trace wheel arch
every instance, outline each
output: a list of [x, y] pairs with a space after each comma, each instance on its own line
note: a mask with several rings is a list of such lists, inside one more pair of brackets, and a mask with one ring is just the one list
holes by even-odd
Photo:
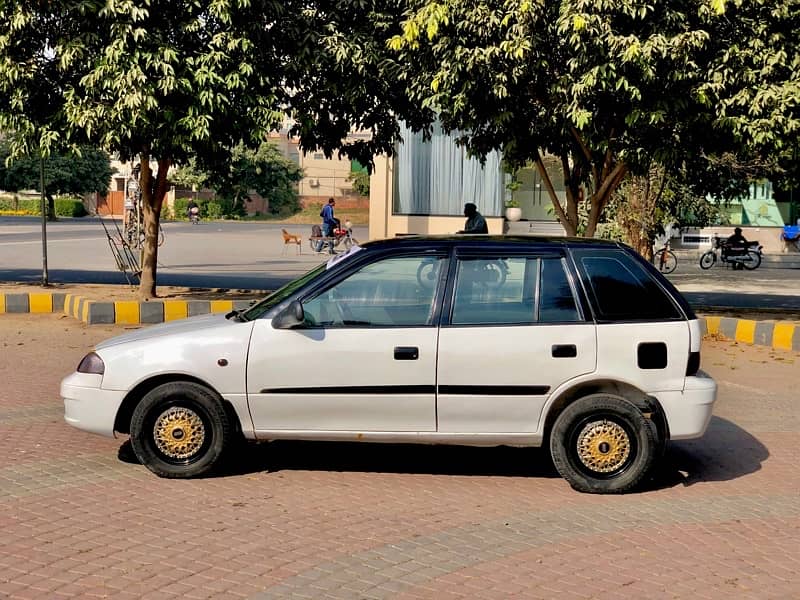
[[669, 440], [669, 430], [664, 411], [657, 398], [649, 395], [631, 384], [611, 379], [580, 383], [563, 391], [548, 407], [544, 423], [542, 443], [543, 447], [547, 447], [549, 443], [549, 435], [558, 416], [570, 405], [579, 399], [592, 394], [605, 393], [620, 396], [635, 406], [648, 418], [655, 423], [661, 441]]
[[207, 382], [197, 377], [182, 373], [166, 373], [151, 377], [140, 382], [127, 393], [117, 412], [114, 424], [114, 431], [126, 434], [130, 434], [130, 424], [135, 407], [140, 403], [144, 396], [157, 387], [166, 383], [173, 383], [186, 382], [201, 385], [215, 395], [222, 404], [237, 433], [241, 434], [242, 429], [239, 418], [232, 404], [226, 400]]

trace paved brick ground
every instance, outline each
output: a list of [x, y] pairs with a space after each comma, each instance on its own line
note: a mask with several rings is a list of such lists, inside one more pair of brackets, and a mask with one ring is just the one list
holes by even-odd
[[232, 471], [220, 477], [188, 481], [161, 480], [130, 461], [127, 443], [75, 431], [64, 423], [57, 385], [94, 342], [122, 329], [103, 326], [88, 327], [57, 315], [4, 315], [0, 327], [0, 598], [406, 598], [800, 598], [800, 419], [796, 400], [800, 379], [800, 354], [712, 341], [704, 348], [704, 365], [721, 383], [720, 402], [708, 433], [702, 440], [671, 444], [663, 470], [646, 492], [620, 497], [578, 495], [556, 475], [544, 452], [528, 449], [489, 449], [282, 442], [257, 446]]

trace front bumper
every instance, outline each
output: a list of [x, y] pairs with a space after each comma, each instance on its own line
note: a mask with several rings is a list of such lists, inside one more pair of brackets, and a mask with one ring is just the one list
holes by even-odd
[[671, 440], [690, 439], [700, 437], [704, 434], [711, 419], [714, 404], [716, 400], [717, 386], [714, 380], [700, 372], [698, 376], [686, 377], [683, 392], [662, 392], [651, 394], [658, 399], [664, 411], [668, 426]]
[[102, 375], [87, 374], [75, 372], [62, 380], [60, 391], [64, 400], [65, 412], [65, 421], [76, 428], [114, 438], [114, 424], [118, 410], [124, 399], [124, 391], [101, 390]]

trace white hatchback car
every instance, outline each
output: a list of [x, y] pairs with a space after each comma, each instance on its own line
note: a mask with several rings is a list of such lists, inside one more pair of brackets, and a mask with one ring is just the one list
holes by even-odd
[[626, 491], [644, 481], [669, 440], [700, 437], [708, 425], [716, 395], [716, 382], [699, 372], [701, 332], [696, 316], [674, 286], [627, 246], [599, 240], [477, 236], [413, 237], [367, 243], [336, 257], [245, 310], [163, 324], [110, 339], [98, 345], [61, 384], [67, 423], [99, 434], [129, 433], [135, 454], [152, 472], [165, 477], [197, 477], [222, 464], [237, 438], [439, 443], [474, 445], [548, 446], [557, 470], [577, 491], [613, 493]]

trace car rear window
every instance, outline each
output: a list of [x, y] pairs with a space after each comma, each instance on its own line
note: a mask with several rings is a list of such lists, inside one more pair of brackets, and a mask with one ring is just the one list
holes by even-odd
[[565, 268], [563, 259], [556, 258], [520, 257], [460, 259], [458, 264], [451, 322], [454, 325], [519, 324], [574, 322], [582, 320]]
[[623, 250], [578, 250], [574, 252], [585, 284], [593, 297], [598, 320], [605, 321], [675, 320], [683, 318], [681, 312], [665, 290], [656, 282], [646, 270]]

